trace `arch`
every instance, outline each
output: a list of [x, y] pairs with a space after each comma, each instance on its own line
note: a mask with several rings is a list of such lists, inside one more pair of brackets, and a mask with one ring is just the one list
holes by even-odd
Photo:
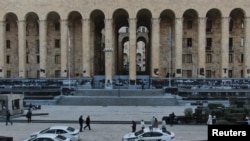
[[128, 65], [129, 62], [126, 62], [130, 60], [129, 59], [125, 61], [124, 56], [125, 58], [124, 54], [126, 54], [128, 58], [129, 56], [129, 50], [125, 50], [125, 46], [128, 47], [130, 47], [124, 43], [128, 43], [129, 38], [128, 37], [129, 25], [128, 21], [129, 17], [129, 15], [127, 11], [121, 8], [117, 9], [116, 9], [113, 14], [113, 18], [114, 38], [114, 42], [115, 46], [114, 51], [114, 57], [116, 66], [115, 69], [115, 73], [118, 75], [126, 74], [129, 72], [125, 69], [124, 65]]
[[159, 67], [159, 75], [162, 79], [163, 78], [170, 75], [169, 74], [173, 75], [175, 69], [174, 63], [170, 63], [175, 59], [175, 54], [174, 52], [175, 48], [174, 43], [175, 35], [174, 37], [175, 29], [175, 14], [172, 10], [168, 9], [167, 9], [163, 11], [162, 12], [160, 15], [160, 35], [159, 40], [160, 44], [159, 55], [161, 59], [160, 58]]
[[90, 44], [91, 48], [91, 53], [93, 53], [94, 54], [93, 61], [91, 65], [92, 66], [93, 66], [92, 70], [94, 70], [94, 75], [105, 75], [105, 58], [103, 50], [105, 47], [105, 16], [103, 12], [101, 10], [97, 9], [95, 10], [93, 10], [90, 15], [90, 20], [91, 24], [90, 30], [92, 30], [91, 34], [90, 32], [92, 38], [91, 39]]

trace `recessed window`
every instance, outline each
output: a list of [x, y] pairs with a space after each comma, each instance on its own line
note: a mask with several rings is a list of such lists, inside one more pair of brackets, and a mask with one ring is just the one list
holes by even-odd
[[60, 39], [55, 39], [55, 48], [60, 48]]
[[10, 64], [10, 56], [8, 54], [6, 57], [6, 63], [9, 64]]
[[192, 47], [192, 38], [187, 38], [187, 47]]
[[8, 22], [6, 25], [6, 32], [10, 32], [10, 24]]
[[6, 48], [9, 49], [11, 48], [11, 44], [10, 40], [6, 40]]
[[233, 63], [233, 54], [230, 53], [229, 56], [229, 63]]
[[60, 62], [61, 58], [60, 55], [55, 55], [55, 64], [60, 64], [61, 60]]
[[211, 63], [212, 61], [212, 54], [206, 54], [206, 63]]

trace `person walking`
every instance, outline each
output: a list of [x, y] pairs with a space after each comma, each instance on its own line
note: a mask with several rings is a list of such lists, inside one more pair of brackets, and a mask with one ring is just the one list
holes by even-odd
[[91, 130], [90, 123], [90, 116], [88, 115], [85, 122], [86, 124], [84, 128], [84, 129], [88, 127], [89, 129], [90, 130]]
[[82, 131], [83, 125], [83, 121], [82, 114], [79, 118], [80, 131], [81, 133]]
[[135, 132], [136, 130], [136, 123], [133, 119], [132, 121], [132, 132]]
[[13, 123], [11, 119], [10, 120], [11, 116], [10, 111], [8, 109], [6, 112], [6, 125], [7, 127], [8, 123], [11, 123], [12, 126]]
[[142, 119], [140, 125], [141, 123], [141, 129], [143, 130], [145, 127], [144, 119], [143, 121]]
[[158, 128], [159, 122], [158, 124], [158, 119], [156, 118], [155, 117], [154, 126], [152, 127], [157, 128]]

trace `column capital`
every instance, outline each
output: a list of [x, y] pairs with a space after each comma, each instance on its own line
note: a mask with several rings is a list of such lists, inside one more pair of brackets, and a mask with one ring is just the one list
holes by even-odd
[[153, 24], [159, 24], [160, 22], [160, 18], [153, 18], [151, 19], [152, 23]]
[[136, 23], [137, 22], [137, 18], [130, 18], [128, 19], [129, 23]]
[[232, 17], [221, 17], [221, 20], [228, 20], [229, 23], [231, 18]]
[[109, 18], [105, 19], [104, 20], [105, 23], [108, 22], [112, 23], [113, 21], [113, 19]]
[[198, 17], [199, 21], [203, 21], [204, 20], [205, 21], [209, 18], [205, 17], [199, 17], [199, 19]]
[[90, 22], [90, 19], [82, 19], [81, 21], [82, 23], [86, 23]]
[[179, 21], [183, 22], [183, 19], [185, 18], [181, 17], [176, 17], [175, 20], [175, 22], [179, 22]]
[[47, 20], [38, 20], [39, 23], [47, 22]]

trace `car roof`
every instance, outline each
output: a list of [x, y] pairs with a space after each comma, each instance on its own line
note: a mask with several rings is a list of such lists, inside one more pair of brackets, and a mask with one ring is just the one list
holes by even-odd
[[36, 138], [39, 137], [47, 137], [54, 138], [59, 135], [57, 134], [38, 134]]
[[70, 126], [61, 125], [55, 125], [57, 126], [52, 126], [48, 129], [66, 129]]
[[163, 131], [159, 128], [150, 128], [146, 127], [148, 128], [144, 128], [144, 132], [148, 132], [152, 131], [157, 132], [161, 132]]

